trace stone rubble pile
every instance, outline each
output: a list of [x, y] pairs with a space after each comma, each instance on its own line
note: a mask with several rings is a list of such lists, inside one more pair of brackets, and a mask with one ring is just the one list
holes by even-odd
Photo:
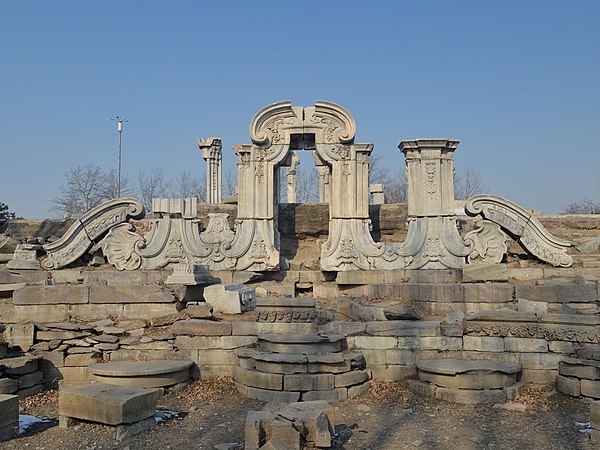
[[331, 448], [335, 425], [333, 409], [326, 401], [295, 402], [286, 405], [278, 404], [272, 405], [268, 404], [263, 411], [250, 411], [247, 415], [245, 430], [245, 450], [296, 450], [314, 448]]

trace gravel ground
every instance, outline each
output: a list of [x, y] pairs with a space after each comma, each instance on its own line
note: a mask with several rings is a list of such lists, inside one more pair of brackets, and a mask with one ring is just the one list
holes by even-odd
[[[336, 423], [335, 449], [488, 449], [593, 449], [588, 435], [579, 431], [576, 422], [589, 422], [589, 408], [586, 403], [557, 393], [549, 389], [529, 390], [515, 402], [518, 408], [526, 408], [524, 412], [503, 410], [481, 405], [460, 405], [418, 397], [410, 391], [406, 380], [390, 383], [374, 382], [369, 392], [358, 398], [336, 404]], [[244, 424], [247, 411], [263, 409], [264, 403], [242, 397], [235, 390], [231, 379], [225, 378], [197, 382], [182, 389], [170, 391], [159, 403], [160, 407], [180, 413], [180, 417], [169, 420], [139, 435], [118, 442], [114, 441], [114, 432], [107, 427], [85, 423], [69, 429], [61, 429], [57, 426], [58, 408], [58, 394], [53, 390], [21, 401], [21, 413], [53, 419], [49, 422], [36, 424], [18, 438], [0, 444], [0, 449], [12, 450], [33, 449], [39, 450], [80, 449], [94, 450], [109, 449], [179, 450], [192, 449], [212, 449], [219, 443], [238, 443], [238, 448], [243, 450]]]

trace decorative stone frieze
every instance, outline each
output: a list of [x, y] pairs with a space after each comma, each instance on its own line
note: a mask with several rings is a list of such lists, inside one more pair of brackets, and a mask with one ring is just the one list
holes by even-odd
[[35, 270], [40, 268], [39, 262], [37, 259], [37, 254], [43, 248], [37, 244], [18, 244], [14, 252], [13, 257], [6, 265], [7, 269], [16, 270]]
[[82, 256], [112, 228], [131, 219], [140, 219], [144, 217], [145, 211], [140, 201], [134, 198], [119, 198], [104, 203], [86, 213], [72, 225], [60, 239], [52, 243], [42, 246], [48, 255], [42, 262], [42, 267], [46, 269], [57, 269], [65, 266], [75, 261]]
[[558, 267], [570, 267], [573, 262], [572, 257], [566, 254], [566, 250], [574, 244], [572, 242], [558, 238], [549, 233], [533, 215], [531, 211], [525, 209], [506, 199], [491, 195], [476, 195], [468, 200], [465, 206], [465, 210], [468, 215], [475, 216], [479, 215], [486, 219], [499, 225], [502, 229], [513, 237], [529, 253], [543, 261]]

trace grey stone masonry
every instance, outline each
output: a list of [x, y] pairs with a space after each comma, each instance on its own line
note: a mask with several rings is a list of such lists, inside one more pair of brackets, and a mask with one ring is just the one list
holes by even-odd
[[0, 441], [5, 441], [17, 437], [19, 429], [19, 397], [15, 395], [0, 394]]

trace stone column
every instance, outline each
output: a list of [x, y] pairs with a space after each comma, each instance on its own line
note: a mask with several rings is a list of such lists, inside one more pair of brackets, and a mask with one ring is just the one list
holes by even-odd
[[297, 183], [297, 169], [300, 163], [300, 160], [297, 151], [291, 151], [291, 164], [287, 171], [287, 203], [297, 203], [297, 195], [296, 191]]
[[222, 143], [220, 138], [216, 137], [206, 138], [207, 139], [198, 138], [197, 142], [198, 146], [202, 152], [203, 159], [206, 160], [206, 202], [208, 203], [217, 204], [222, 202], [222, 169], [221, 165], [222, 157]]
[[319, 175], [319, 202], [322, 203], [328, 204], [330, 195], [329, 196], [330, 190], [330, 170], [328, 166], [317, 166], [318, 171]]
[[461, 268], [464, 264], [468, 249], [459, 234], [454, 209], [454, 174], [453, 153], [460, 142], [446, 139], [419, 139], [400, 142], [399, 149], [405, 154], [408, 186], [408, 234], [403, 248], [411, 249], [414, 256], [409, 268], [415, 269], [422, 268], [432, 269]]
[[379, 183], [375, 183], [377, 184], [370, 184], [370, 191], [372, 198], [372, 204], [375, 205], [381, 205], [385, 203], [384, 185]]

